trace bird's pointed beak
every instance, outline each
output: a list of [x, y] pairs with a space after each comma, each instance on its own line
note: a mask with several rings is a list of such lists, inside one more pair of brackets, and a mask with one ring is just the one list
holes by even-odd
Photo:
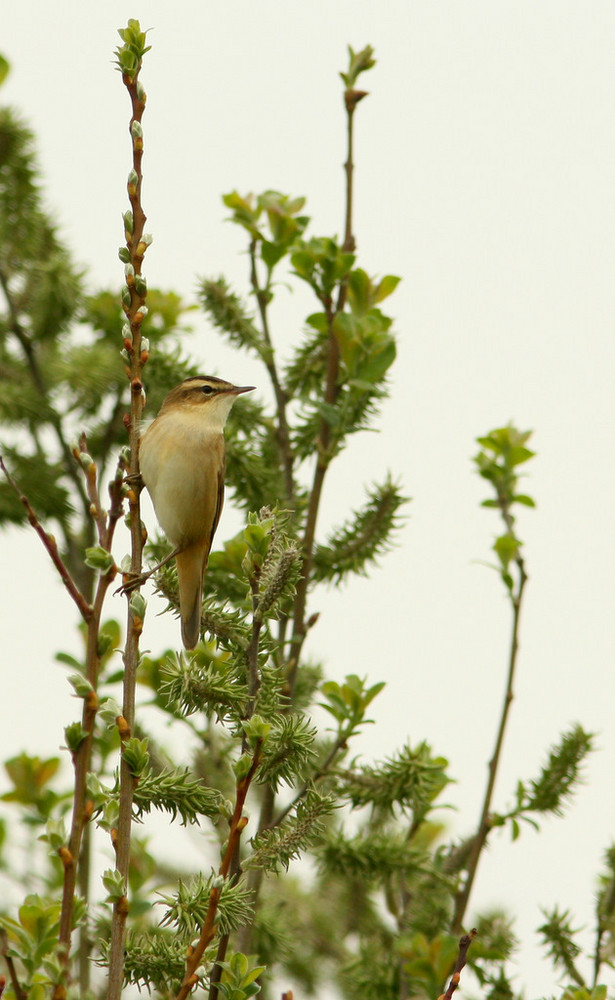
[[236, 386], [230, 391], [235, 395], [237, 395], [251, 391], [252, 391], [257, 387], [251, 386], [244, 386], [240, 387]]

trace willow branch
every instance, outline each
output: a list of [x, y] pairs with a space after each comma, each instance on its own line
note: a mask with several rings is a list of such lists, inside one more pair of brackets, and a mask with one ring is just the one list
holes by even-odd
[[9, 484], [26, 510], [29, 522], [35, 530], [41, 539], [69, 594], [76, 605], [83, 619], [87, 623], [91, 618], [93, 611], [92, 607], [77, 586], [60, 555], [55, 538], [45, 530], [39, 521], [28, 499], [20, 490], [17, 484], [8, 471], [2, 457], [0, 455], [0, 466]]
[[[234, 859], [238, 852], [241, 834], [248, 821], [243, 815], [243, 808], [253, 778], [261, 762], [262, 741], [259, 740], [255, 748], [251, 766], [246, 776], [237, 783], [235, 807], [230, 824], [230, 830], [225, 852], [219, 870], [219, 874], [224, 880], [228, 876]], [[198, 941], [187, 958], [185, 976], [175, 1000], [186, 1000], [198, 982], [197, 972], [206, 949], [216, 935], [216, 921], [222, 886], [214, 885], [211, 890], [207, 911]]]
[[[143, 543], [139, 491], [140, 473], [139, 456], [140, 428], [143, 406], [142, 368], [148, 356], [142, 351], [141, 326], [146, 295], [137, 289], [135, 279], [141, 276], [143, 257], [148, 245], [142, 240], [146, 218], [141, 202], [143, 142], [135, 123], [140, 125], [145, 106], [145, 97], [138, 84], [141, 62], [132, 77], [124, 73], [122, 78], [131, 99], [132, 113], [129, 126], [132, 141], [133, 167], [136, 183], [128, 182], [128, 192], [132, 214], [132, 227], [126, 227], [126, 243], [133, 271], [127, 282], [131, 301], [124, 309], [130, 328], [130, 338], [124, 338], [124, 346], [129, 358], [128, 374], [131, 390], [131, 408], [129, 420], [130, 458], [128, 495], [131, 538], [131, 576], [137, 577], [141, 574]], [[124, 655], [123, 706], [118, 725], [122, 748], [134, 729], [136, 676], [139, 658], [139, 641], [143, 623], [141, 617], [134, 611], [131, 596], [134, 590], [127, 594], [127, 628]], [[135, 780], [122, 754], [120, 764], [118, 825], [112, 836], [116, 857], [116, 869], [122, 874], [127, 892], [129, 870], [133, 800]], [[124, 971], [124, 948], [128, 910], [128, 900], [125, 894], [114, 905], [111, 933], [107, 1000], [120, 1000]]]
[[[59, 931], [59, 953], [62, 964], [64, 978], [68, 975], [73, 923], [74, 900], [82, 853], [84, 831], [92, 813], [92, 804], [87, 798], [86, 790], [87, 776], [91, 768], [92, 747], [98, 702], [97, 691], [100, 666], [99, 641], [100, 620], [107, 591], [116, 576], [116, 568], [113, 564], [110, 569], [99, 577], [91, 613], [87, 623], [86, 658], [86, 678], [90, 685], [90, 691], [84, 699], [81, 724], [84, 738], [73, 753], [73, 762], [75, 774], [71, 827], [68, 844], [60, 849], [59, 853], [63, 866], [63, 887]], [[116, 525], [122, 513], [121, 468], [109, 488], [111, 504], [108, 514], [103, 513], [99, 495], [96, 466], [91, 462], [84, 470], [91, 514], [97, 526], [99, 540], [104, 549], [110, 550]], [[52, 996], [58, 1000], [64, 996], [65, 982], [58, 981]], [[79, 443], [83, 453], [87, 451], [87, 439], [82, 435]]]
[[[332, 456], [330, 452], [331, 426], [323, 416], [316, 443], [317, 458], [307, 511], [302, 548], [303, 554], [300, 578], [297, 586], [293, 617], [294, 627], [291, 648], [288, 678], [291, 695], [294, 689], [299, 662], [307, 631], [306, 616], [307, 598], [310, 582], [317, 522], [324, 482]], [[353, 201], [354, 141], [353, 120], [356, 104], [366, 93], [347, 89], [344, 96], [347, 120], [347, 155], [345, 164], [346, 184], [345, 207], [345, 238], [343, 248], [344, 252], [353, 252], [357, 244], [353, 232]], [[322, 303], [326, 314], [328, 331], [328, 363], [325, 383], [324, 402], [330, 407], [335, 405], [339, 392], [339, 345], [333, 329], [335, 317], [343, 310], [346, 302], [347, 286], [345, 279], [340, 285], [335, 307], [330, 299], [324, 299]]]
[[295, 487], [293, 472], [294, 459], [286, 410], [288, 395], [280, 381], [275, 360], [275, 356], [269, 326], [267, 307], [269, 300], [269, 290], [260, 286], [256, 264], [256, 240], [252, 240], [250, 247], [250, 279], [258, 306], [261, 323], [262, 335], [268, 349], [267, 354], [263, 359], [270, 377], [276, 400], [278, 420], [277, 436], [280, 458], [283, 470], [286, 496], [287, 501], [293, 509], [296, 505]]
[[[513, 690], [519, 645], [519, 625], [522, 600], [527, 577], [522, 557], [518, 556], [516, 560], [518, 571], [517, 591], [510, 596], [513, 610], [512, 629], [506, 687], [499, 725], [493, 753], [488, 766], [488, 779], [478, 827], [472, 841], [472, 846], [468, 860], [466, 877], [462, 890], [457, 894], [452, 929], [452, 933], [459, 933], [462, 928], [465, 914], [474, 882], [481, 854], [492, 827], [491, 806], [504, 737], [510, 708], [514, 695]], [[503, 516], [508, 528], [513, 528], [509, 513], [504, 509]]]
[[26, 995], [19, 982], [14, 962], [10, 953], [7, 933], [4, 929], [0, 929], [0, 950], [4, 959], [6, 964], [16, 1000], [27, 1000]]
[[467, 962], [467, 954], [470, 946], [477, 934], [476, 929], [472, 929], [468, 934], [462, 936], [459, 942], [459, 950], [458, 955], [448, 988], [445, 993], [440, 996], [437, 1000], [450, 1000], [459, 985], [460, 979], [460, 974]]

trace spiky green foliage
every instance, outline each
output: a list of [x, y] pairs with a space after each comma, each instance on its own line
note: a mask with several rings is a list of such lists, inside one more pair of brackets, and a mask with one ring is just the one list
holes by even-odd
[[582, 776], [581, 769], [588, 755], [593, 750], [593, 736], [583, 730], [581, 726], [577, 725], [563, 735], [559, 744], [551, 748], [548, 759], [537, 779], [532, 780], [527, 791], [527, 800], [525, 807], [528, 811], [546, 812], [562, 816], [564, 806], [580, 783]]
[[134, 795], [135, 816], [138, 818], [154, 809], [168, 812], [172, 818], [180, 817], [182, 825], [199, 823], [203, 817], [218, 818], [220, 814], [223, 800], [219, 791], [205, 786], [192, 776], [188, 768], [172, 768], [156, 774], [149, 769], [143, 771], [135, 788]]
[[585, 986], [585, 982], [575, 963], [575, 959], [581, 954], [581, 946], [574, 940], [580, 929], [573, 930], [571, 916], [569, 911], [560, 912], [557, 906], [549, 911], [543, 911], [546, 920], [538, 929], [548, 954], [551, 958], [556, 969], [563, 972], [578, 985]]
[[368, 499], [362, 508], [353, 512], [352, 516], [329, 536], [326, 543], [317, 547], [314, 556], [314, 576], [316, 580], [328, 580], [339, 584], [352, 573], [366, 574], [390, 546], [393, 534], [400, 528], [399, 511], [407, 500], [390, 478], [381, 486], [375, 486], [368, 491]]
[[214, 713], [222, 720], [230, 715], [235, 719], [244, 710], [248, 696], [248, 689], [236, 665], [225, 656], [215, 655], [204, 659], [202, 655], [186, 656], [182, 654], [174, 654], [167, 658], [163, 667], [160, 691], [169, 703], [176, 706], [181, 713], [187, 716], [197, 712]]
[[441, 757], [434, 757], [428, 744], [424, 740], [413, 749], [408, 745], [380, 765], [361, 765], [350, 771], [341, 771], [342, 790], [354, 807], [370, 805], [390, 814], [397, 809], [412, 813], [415, 822], [419, 822], [425, 817], [433, 802], [450, 780], [446, 773], [447, 761]]
[[293, 784], [305, 774], [311, 761], [315, 758], [314, 744], [316, 730], [304, 716], [298, 714], [280, 715], [272, 717], [271, 728], [264, 743], [262, 760], [258, 773], [258, 780], [262, 783], [266, 783], [276, 790], [281, 783]]
[[253, 320], [240, 298], [232, 291], [224, 278], [220, 277], [216, 280], [201, 279], [199, 290], [199, 297], [202, 305], [215, 327], [224, 332], [230, 341], [239, 347], [253, 350], [259, 357], [263, 357], [267, 350], [263, 337], [256, 327]]
[[336, 806], [335, 800], [332, 796], [320, 794], [312, 789], [297, 806], [292, 815], [284, 823], [258, 834], [252, 841], [253, 850], [244, 863], [244, 870], [259, 868], [271, 872], [278, 872], [281, 868], [288, 868], [291, 861], [310, 848], [323, 831], [323, 820]]
[[[132, 984], [141, 988], [155, 989], [164, 997], [176, 992], [184, 976], [186, 943], [174, 933], [158, 928], [153, 928], [146, 933], [129, 931], [125, 948], [125, 985]], [[103, 949], [103, 960], [108, 960], [106, 949]]]
[[357, 877], [379, 882], [402, 871], [411, 881], [420, 872], [424, 871], [429, 862], [425, 851], [410, 842], [403, 834], [377, 831], [364, 833], [349, 839], [340, 831], [327, 838], [319, 852], [319, 861], [325, 871]]
[[166, 907], [161, 926], [173, 926], [182, 938], [189, 941], [195, 937], [206, 916], [211, 892], [214, 884], [221, 883], [221, 892], [218, 905], [217, 917], [222, 934], [227, 934], [248, 921], [252, 915], [252, 895], [242, 882], [232, 882], [213, 875], [206, 878], [200, 873], [186, 882], [180, 879], [176, 892], [171, 895], [161, 894], [161, 904]]

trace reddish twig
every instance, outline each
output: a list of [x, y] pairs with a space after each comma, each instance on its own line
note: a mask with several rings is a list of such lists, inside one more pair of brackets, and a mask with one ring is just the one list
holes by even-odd
[[437, 1000], [451, 1000], [453, 994], [459, 985], [460, 979], [460, 974], [467, 962], [467, 954], [470, 946], [477, 934], [477, 930], [474, 928], [467, 934], [462, 936], [459, 942], [459, 949], [458, 956], [451, 978], [449, 985], [445, 993], [440, 996]]
[[87, 623], [92, 615], [93, 609], [79, 589], [71, 576], [69, 571], [60, 555], [55, 537], [47, 532], [41, 524], [27, 497], [22, 493], [17, 484], [8, 471], [2, 457], [0, 455], [0, 466], [9, 484], [26, 510], [29, 522], [35, 530], [41, 539], [69, 594], [76, 605], [83, 619]]
[[9, 952], [9, 947], [8, 936], [5, 930], [0, 929], [0, 950], [6, 963], [13, 990], [15, 996], [15, 1000], [26, 1000], [26, 995], [20, 985], [14, 963], [12, 957]]
[[[175, 1000], [186, 1000], [198, 981], [198, 969], [206, 949], [216, 934], [217, 925], [216, 921], [222, 886], [215, 886], [211, 889], [208, 908], [198, 941], [187, 957], [185, 977]], [[253, 778], [260, 764], [262, 741], [257, 742], [250, 769], [245, 777], [237, 783], [235, 808], [230, 824], [230, 830], [225, 852], [219, 870], [219, 875], [226, 879], [230, 871], [232, 862], [239, 845], [241, 834], [248, 821], [243, 815], [243, 807]]]

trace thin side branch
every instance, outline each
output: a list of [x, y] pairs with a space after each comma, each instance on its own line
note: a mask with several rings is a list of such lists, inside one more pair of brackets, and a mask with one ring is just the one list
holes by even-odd
[[270, 377], [276, 400], [278, 423], [277, 434], [280, 458], [284, 475], [286, 501], [293, 509], [296, 505], [295, 488], [293, 470], [294, 460], [286, 411], [288, 396], [279, 379], [270, 332], [267, 309], [269, 297], [267, 290], [260, 287], [255, 256], [256, 241], [254, 239], [250, 246], [250, 274], [251, 282], [258, 306], [261, 322], [262, 334], [269, 350], [268, 356], [264, 359], [266, 367]]
[[[132, 141], [133, 167], [128, 183], [128, 194], [131, 206], [132, 224], [126, 227], [126, 243], [132, 267], [132, 275], [126, 279], [131, 301], [124, 309], [130, 328], [130, 338], [124, 337], [124, 347], [131, 363], [127, 369], [131, 390], [131, 408], [129, 420], [130, 462], [128, 481], [133, 484], [140, 483], [139, 448], [143, 399], [142, 368], [148, 357], [142, 350], [141, 324], [144, 317], [146, 291], [136, 281], [141, 275], [143, 259], [148, 244], [142, 239], [146, 218], [141, 202], [143, 141], [140, 125], [145, 108], [145, 96], [138, 82], [141, 60], [133, 76], [123, 73], [122, 78], [130, 96], [132, 111], [129, 127]], [[118, 724], [122, 747], [134, 730], [136, 677], [139, 658], [139, 642], [143, 624], [142, 617], [134, 610], [132, 590], [127, 595], [127, 629], [124, 653], [123, 708]], [[111, 833], [116, 856], [116, 868], [123, 877], [127, 893], [130, 856], [132, 813], [135, 779], [122, 754], [120, 765], [120, 782], [118, 827]], [[124, 975], [124, 948], [129, 899], [124, 895], [115, 903], [112, 920], [107, 1000], [120, 1000]], [[129, 487], [128, 492], [131, 538], [131, 577], [137, 578], [141, 575], [144, 539], [141, 520], [139, 488]]]
[[462, 936], [459, 942], [459, 949], [458, 956], [449, 985], [445, 993], [440, 996], [437, 1000], [452, 1000], [452, 997], [459, 985], [461, 972], [465, 966], [467, 961], [467, 954], [470, 946], [477, 934], [477, 930], [473, 929], [467, 934]]
[[481, 854], [492, 827], [491, 814], [491, 807], [503, 742], [510, 708], [514, 695], [513, 691], [519, 644], [519, 628], [521, 607], [524, 590], [527, 580], [523, 559], [520, 555], [516, 561], [518, 569], [518, 579], [517, 590], [511, 597], [513, 612], [512, 630], [506, 687], [498, 731], [493, 753], [488, 767], [489, 773], [479, 824], [473, 839], [467, 870], [466, 878], [462, 889], [457, 895], [452, 929], [452, 933], [460, 933], [476, 874]]
[[[208, 908], [198, 941], [188, 956], [186, 963], [186, 973], [181, 987], [174, 1000], [186, 1000], [198, 982], [198, 970], [206, 949], [216, 935], [216, 920], [219, 902], [222, 891], [222, 883], [211, 888]], [[235, 808], [230, 824], [230, 830], [225, 852], [219, 870], [220, 879], [226, 879], [230, 872], [233, 860], [238, 850], [241, 834], [247, 823], [247, 818], [243, 816], [243, 808], [253, 778], [261, 762], [262, 741], [259, 741], [255, 748], [250, 769], [245, 777], [237, 783]]]
[[93, 613], [93, 609], [74, 581], [60, 555], [55, 538], [45, 530], [39, 521], [28, 499], [20, 490], [17, 484], [8, 471], [2, 457], [0, 455], [0, 466], [9, 484], [26, 510], [29, 522], [35, 530], [41, 539], [69, 594], [76, 605], [84, 621], [88, 623]]

